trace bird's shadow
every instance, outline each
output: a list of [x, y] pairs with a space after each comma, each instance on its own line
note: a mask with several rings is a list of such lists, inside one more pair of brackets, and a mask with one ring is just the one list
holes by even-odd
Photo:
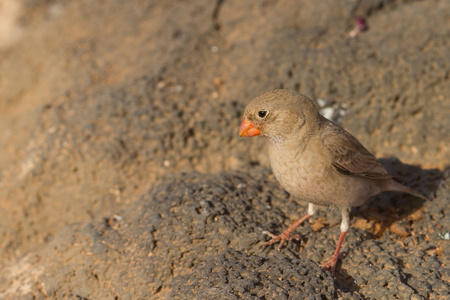
[[[401, 225], [421, 219], [424, 200], [408, 194], [398, 192], [383, 192], [367, 201], [363, 206], [352, 209], [359, 218], [364, 218], [370, 225], [371, 233], [377, 238], [381, 238], [387, 230], [399, 235], [404, 236], [408, 235], [408, 229]], [[431, 201], [435, 197], [435, 193], [439, 185], [443, 178], [443, 172], [438, 169], [422, 169], [416, 166], [404, 164], [397, 158], [385, 158], [379, 160], [393, 176], [396, 180], [423, 195]]]
[[[384, 192], [370, 199], [364, 205], [352, 209], [352, 215], [356, 216], [355, 221], [363, 219], [362, 224], [367, 224], [367, 228], [361, 228], [375, 239], [380, 238], [386, 233], [392, 233], [401, 236], [406, 236], [410, 234], [408, 226], [413, 222], [420, 220], [425, 200], [404, 193], [388, 192]], [[424, 169], [412, 165], [404, 164], [396, 158], [385, 158], [379, 160], [393, 176], [396, 180], [418, 192], [426, 197], [431, 201], [435, 198], [435, 194], [443, 178], [443, 172], [438, 169]], [[338, 264], [336, 280], [337, 285], [343, 290], [347, 292], [358, 292], [359, 288], [353, 279], [342, 266], [342, 264]]]

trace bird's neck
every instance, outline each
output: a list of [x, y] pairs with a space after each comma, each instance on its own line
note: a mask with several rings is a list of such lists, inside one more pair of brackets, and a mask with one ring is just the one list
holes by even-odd
[[306, 148], [310, 139], [317, 134], [320, 129], [322, 123], [320, 117], [321, 117], [318, 113], [317, 116], [310, 116], [311, 119], [306, 120], [306, 122], [302, 123], [298, 127], [294, 127], [290, 132], [286, 132], [283, 134], [277, 134], [273, 136], [267, 136], [269, 143], [269, 147], [276, 151], [284, 149], [296, 149], [296, 151], [303, 152]]
[[301, 154], [306, 148], [311, 137], [313, 137], [315, 132], [314, 128], [309, 128], [305, 125], [293, 134], [284, 136], [268, 137], [269, 148], [273, 155], [277, 155], [277, 153], [283, 153], [292, 149], [295, 149], [296, 154]]

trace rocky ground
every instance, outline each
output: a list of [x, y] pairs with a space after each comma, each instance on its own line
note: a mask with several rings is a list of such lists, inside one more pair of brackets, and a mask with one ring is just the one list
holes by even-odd
[[[157, 1], [102, 1], [0, 0], [0, 299], [336, 299], [450, 299], [450, 240], [444, 235], [450, 231], [450, 120], [450, 59], [450, 6], [448, 1], [379, 0], [363, 1], [239, 1], [235, 0]], [[384, 193], [352, 211], [352, 227], [342, 248], [345, 255], [334, 276], [317, 266], [332, 255], [339, 235], [340, 213], [325, 208], [296, 231], [304, 237], [302, 242], [293, 242], [280, 252], [274, 248], [258, 249], [265, 230], [280, 232], [305, 212], [305, 205], [285, 193], [271, 173], [263, 138], [239, 139], [237, 133], [245, 105], [260, 92], [275, 88], [297, 89], [322, 104], [330, 102], [334, 118], [363, 142], [401, 181], [430, 198], [428, 203], [404, 194]], [[366, 19], [368, 29], [351, 38], [348, 33], [357, 25], [356, 16]]]

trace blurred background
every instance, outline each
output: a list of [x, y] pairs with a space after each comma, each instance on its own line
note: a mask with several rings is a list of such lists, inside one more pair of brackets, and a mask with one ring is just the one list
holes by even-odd
[[256, 166], [268, 166], [263, 139], [238, 139], [238, 129], [245, 106], [257, 94], [277, 87], [297, 90], [331, 109], [336, 119], [378, 157], [397, 157], [404, 163], [443, 170], [449, 165], [450, 107], [450, 10], [448, 1], [385, 0], [303, 1], [272, 0], [116, 1], [0, 0], [0, 264], [7, 264], [52, 240], [66, 225], [100, 222], [132, 203], [158, 180], [172, 173], [195, 171], [209, 173], [231, 170], [245, 173]]

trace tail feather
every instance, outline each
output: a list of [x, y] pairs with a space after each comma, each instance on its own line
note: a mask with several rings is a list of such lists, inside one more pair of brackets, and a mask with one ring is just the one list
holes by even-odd
[[389, 181], [385, 189], [387, 191], [391, 191], [402, 192], [407, 193], [418, 198], [428, 201], [429, 199], [415, 191], [404, 185], [392, 179], [392, 180]]

